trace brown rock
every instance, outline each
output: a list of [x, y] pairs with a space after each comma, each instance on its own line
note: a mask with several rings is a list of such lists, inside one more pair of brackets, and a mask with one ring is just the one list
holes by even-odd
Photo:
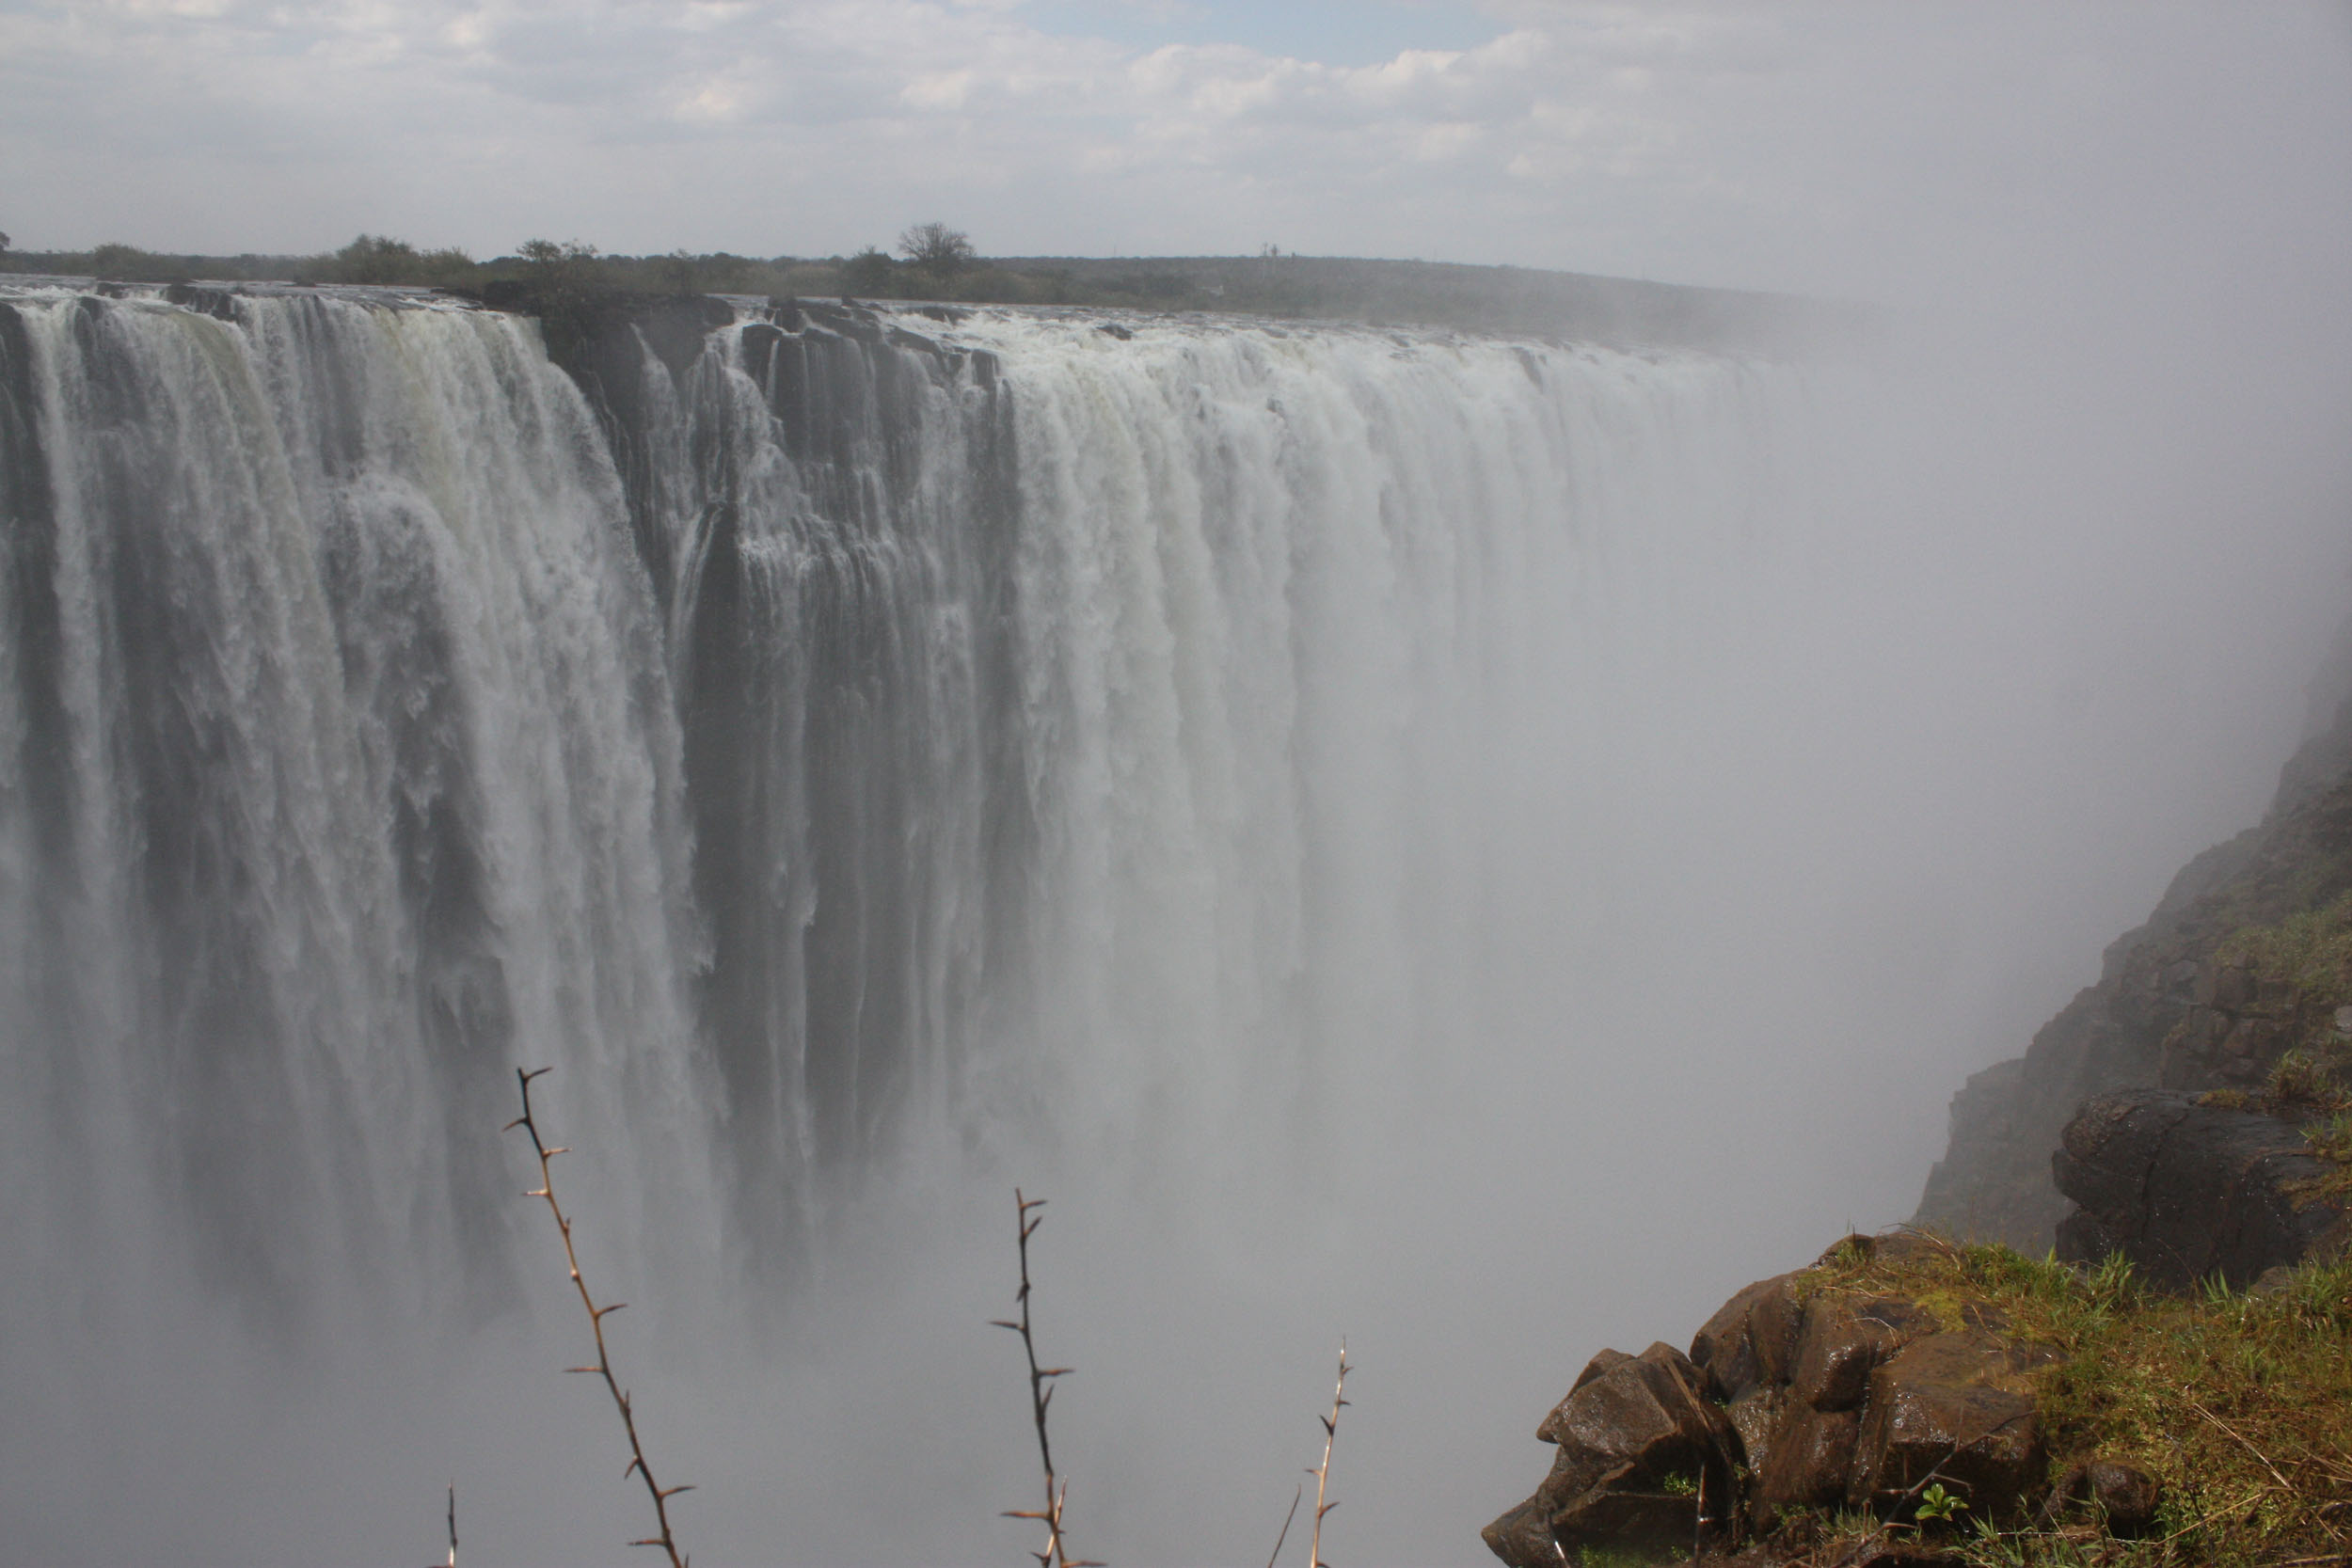
[[1539, 1496], [1530, 1497], [1483, 1528], [1481, 1537], [1501, 1560], [1517, 1568], [1557, 1568], [1563, 1559], [1549, 1528], [1549, 1513]]
[[1711, 1376], [1725, 1398], [1735, 1402], [1757, 1386], [1788, 1382], [1792, 1359], [1792, 1349], [1802, 1311], [1795, 1286], [1796, 1275], [1788, 1274], [1759, 1281], [1740, 1291], [1704, 1325], [1692, 1340], [1690, 1359]]
[[1862, 1403], [1873, 1368], [1915, 1338], [1936, 1330], [1933, 1316], [1911, 1303], [1889, 1299], [1859, 1300], [1823, 1295], [1806, 1303], [1791, 1381], [1793, 1395], [1818, 1411], [1851, 1409]]
[[1491, 1549], [1507, 1563], [1555, 1568], [1562, 1545], [1601, 1541], [1636, 1549], [1691, 1544], [1702, 1497], [1709, 1500], [1711, 1514], [1731, 1512], [1733, 1459], [1739, 1439], [1724, 1413], [1706, 1397], [1711, 1383], [1705, 1372], [1672, 1346], [1654, 1344], [1638, 1358], [1612, 1353], [1597, 1357], [1539, 1429], [1539, 1436], [1559, 1446], [1552, 1470], [1528, 1501], [1494, 1521], [1484, 1533]]
[[1781, 1508], [1833, 1507], [1845, 1499], [1851, 1475], [1861, 1420], [1859, 1411], [1820, 1411], [1800, 1404], [1791, 1406], [1755, 1476], [1750, 1512], [1758, 1528], [1769, 1528]]
[[1549, 1561], [1555, 1565], [1565, 1559], [1566, 1551], [1580, 1545], [1604, 1544], [1615, 1549], [1646, 1552], [1677, 1550], [1688, 1553], [1695, 1541], [1698, 1525], [1696, 1495], [1635, 1489], [1638, 1484], [1629, 1472], [1610, 1477], [1551, 1518], [1552, 1536], [1561, 1547]]
[[2042, 1450], [2035, 1406], [2021, 1374], [2037, 1354], [2015, 1349], [1983, 1330], [1967, 1330], [1922, 1338], [1899, 1352], [1872, 1373], [1848, 1501], [1880, 1511], [1893, 1508], [1931, 1475], [1967, 1499], [1977, 1519], [2013, 1516], [2021, 1495], [2041, 1474]]
[[1760, 1470], [1770, 1453], [1789, 1404], [1785, 1386], [1767, 1384], [1755, 1387], [1730, 1403], [1726, 1414], [1739, 1440], [1740, 1459], [1754, 1470]]
[[[1571, 1392], [1581, 1388], [1620, 1363], [1633, 1359], [1630, 1355], [1613, 1349], [1603, 1349], [1590, 1360], [1572, 1385]], [[1538, 1430], [1538, 1438], [1548, 1442], [1556, 1442], [1557, 1438], [1548, 1434], [1549, 1419]]]
[[2109, 1461], [2095, 1461], [2072, 1467], [2054, 1487], [2043, 1513], [2050, 1517], [2083, 1509], [2096, 1513], [2112, 1535], [2127, 1538], [2143, 1535], [2154, 1523], [2162, 1494], [2159, 1482], [2137, 1468]]

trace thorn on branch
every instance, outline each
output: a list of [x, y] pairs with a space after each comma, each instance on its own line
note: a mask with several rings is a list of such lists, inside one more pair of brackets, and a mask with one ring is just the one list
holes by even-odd
[[1044, 1550], [1030, 1553], [1042, 1568], [1104, 1568], [1103, 1564], [1067, 1558], [1063, 1521], [1068, 1482], [1054, 1468], [1048, 1433], [1047, 1412], [1056, 1390], [1051, 1381], [1072, 1373], [1074, 1368], [1041, 1368], [1036, 1354], [1030, 1312], [1032, 1287], [1028, 1267], [1028, 1244], [1042, 1221], [1032, 1212], [1046, 1206], [1043, 1199], [1029, 1199], [1016, 1187], [1017, 1243], [1020, 1261], [1020, 1282], [1015, 1300], [1021, 1311], [1018, 1320], [992, 1320], [992, 1325], [1009, 1329], [1021, 1336], [1028, 1367], [1034, 1427], [1037, 1433], [1045, 1486], [1045, 1508], [1041, 1511], [1006, 1511], [1004, 1516], [1044, 1523], [1047, 1531]]
[[[571, 1221], [562, 1208], [553, 1187], [550, 1161], [569, 1148], [546, 1145], [536, 1125], [531, 1099], [531, 1083], [552, 1069], [516, 1069], [523, 1113], [503, 1130], [510, 1132], [518, 1127], [526, 1130], [541, 1172], [542, 1187], [524, 1196], [546, 1200], [562, 1240], [570, 1280], [589, 1320], [596, 1354], [596, 1364], [564, 1368], [567, 1373], [591, 1373], [601, 1376], [622, 1419], [632, 1455], [624, 1472], [624, 1481], [633, 1473], [643, 1481], [653, 1504], [660, 1532], [655, 1536], [628, 1543], [632, 1545], [663, 1549], [673, 1568], [689, 1568], [676, 1544], [667, 1511], [668, 1500], [679, 1493], [694, 1489], [690, 1484], [660, 1488], [647, 1462], [635, 1426], [630, 1397], [618, 1384], [604, 1338], [603, 1320], [628, 1304], [616, 1302], [598, 1308], [583, 1279], [573, 1240]], [[452, 1568], [454, 1558], [453, 1488], [452, 1497]]]
[[1351, 1370], [1347, 1359], [1345, 1339], [1342, 1338], [1333, 1404], [1329, 1414], [1321, 1418], [1327, 1437], [1320, 1465], [1314, 1470], [1318, 1483], [1317, 1501], [1311, 1539], [1311, 1568], [1331, 1568], [1320, 1555], [1320, 1529], [1325, 1515], [1339, 1504], [1336, 1499], [1327, 1503], [1326, 1497], [1332, 1449], [1336, 1440], [1336, 1426], [1340, 1411], [1350, 1403], [1343, 1397], [1345, 1379]]

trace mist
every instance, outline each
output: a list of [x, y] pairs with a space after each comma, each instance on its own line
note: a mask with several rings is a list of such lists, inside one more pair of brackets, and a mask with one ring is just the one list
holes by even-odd
[[[2026, 1044], [2196, 850], [2257, 820], [2290, 750], [2343, 691], [2320, 679], [2352, 590], [2352, 23], [2334, 8], [1677, 12], [1647, 31], [1614, 13], [1528, 3], [1470, 8], [1554, 73], [1579, 38], [1636, 51], [1588, 69], [1680, 131], [1609, 182], [1406, 198], [1422, 230], [1378, 227], [1363, 176], [1319, 202], [1220, 164], [1144, 178], [1083, 221], [1129, 225], [1096, 249], [1251, 250], [1273, 211], [1312, 249], [1421, 254], [1456, 209], [1462, 256], [1857, 298], [1882, 308], [1877, 339], [1785, 364], [1547, 347], [1537, 366], [1448, 337], [1127, 320], [1131, 341], [1012, 313], [912, 326], [1004, 364], [1030, 515], [1070, 519], [1023, 572], [1025, 704], [1039, 822], [1019, 985], [921, 1024], [914, 1089], [859, 1154], [747, 1193], [684, 1002], [708, 955], [655, 833], [626, 895], [577, 891], [599, 997], [517, 1024], [515, 1065], [539, 1066], [591, 1284], [611, 1300], [616, 1358], [691, 1552], [704, 1562], [1013, 1561], [1039, 1483], [1010, 1308], [1014, 1185], [1051, 1201], [1032, 1252], [1041, 1352], [1073, 1368], [1052, 1412], [1076, 1551], [1126, 1566], [1256, 1560], [1316, 1455], [1341, 1336], [1353, 1362], [1325, 1553], [1342, 1563], [1480, 1563], [1478, 1530], [1542, 1471], [1534, 1428], [1594, 1351], [1684, 1340], [1730, 1291], [1912, 1212], [1961, 1081]], [[339, 1064], [377, 1122], [174, 1164], [173, 1077], [125, 1042], [151, 1016], [202, 1043], [129, 956], [73, 951], [103, 918], [43, 905], [28, 782], [9, 779], [7, 1280], [0, 1284], [0, 1560], [326, 1562], [437, 1558], [453, 1481], [465, 1561], [619, 1561], [646, 1525], [612, 1411], [574, 1366], [586, 1338], [520, 1147], [504, 1060], [446, 1084], [362, 1052]], [[587, 867], [606, 864], [595, 823], [662, 817], [677, 735], [616, 696], [605, 710], [509, 711], [520, 739], [594, 721], [598, 746], [564, 750]], [[679, 183], [554, 226], [694, 234], [736, 169], [726, 142]], [[810, 212], [846, 245], [938, 178], [882, 180], [858, 130]], [[293, 203], [260, 176], [232, 182], [205, 220], [303, 245], [333, 198]], [[1027, 174], [988, 197], [1006, 252], [1086, 248]], [[617, 510], [618, 484], [589, 463], [560, 506], [516, 478], [497, 494], [541, 536]], [[121, 152], [104, 149], [18, 185], [64, 239], [128, 221], [65, 192]], [[942, 704], [906, 753], [947, 780], [993, 711]], [[486, 196], [460, 179], [446, 192], [368, 186], [471, 236]], [[47, 983], [119, 995], [105, 1030], [53, 1028]], [[945, 784], [911, 816], [945, 844], [993, 818]], [[528, 957], [517, 893], [503, 960], [565, 999], [562, 943]], [[946, 539], [967, 497], [945, 455], [912, 491]], [[1001, 912], [946, 879], [942, 946]], [[502, 670], [562, 664], [529, 623], [506, 626]], [[511, 1211], [452, 1219], [469, 1158]], [[504, 369], [563, 440], [560, 378]], [[526, 167], [561, 171], [563, 135], [515, 121]], [[1234, 216], [1176, 199], [1218, 178], [1241, 194]], [[337, 1005], [394, 1015], [362, 975]], [[1581, 227], [1540, 210], [1598, 191]]]

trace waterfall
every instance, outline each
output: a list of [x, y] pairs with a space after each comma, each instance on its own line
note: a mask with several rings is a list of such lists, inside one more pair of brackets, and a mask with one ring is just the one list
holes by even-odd
[[[534, 323], [445, 303], [307, 292], [130, 296], [29, 288], [0, 303], [0, 1060], [10, 1253], [58, 1272], [7, 1297], [24, 1323], [8, 1373], [52, 1352], [101, 1361], [194, 1291], [272, 1340], [337, 1339], [353, 1312], [462, 1328], [528, 1297], [532, 1236], [501, 1132], [516, 1067], [556, 1067], [577, 1174], [631, 1290], [724, 1294], [875, 1243], [861, 1196], [905, 1170], [1092, 1172], [1114, 1203], [1200, 1208], [1274, 1248], [1292, 1213], [1232, 1217], [1271, 1190], [1327, 1212], [1434, 1117], [1466, 1116], [1498, 1048], [1609, 964], [1629, 926], [1671, 918], [1650, 880], [1693, 747], [1676, 701], [1741, 678], [1723, 652], [1777, 613], [1770, 584], [1803, 551], [1817, 375], [1795, 366], [1375, 330], [995, 311], [919, 315], [748, 303], [680, 338], [646, 322], [606, 324], [587, 374], [551, 365]], [[1753, 666], [1756, 699], [1791, 666]]]

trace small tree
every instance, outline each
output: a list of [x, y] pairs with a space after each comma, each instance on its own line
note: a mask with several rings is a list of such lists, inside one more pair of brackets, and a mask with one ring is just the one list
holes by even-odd
[[580, 263], [593, 260], [599, 254], [598, 247], [576, 240], [559, 243], [545, 239], [533, 239], [525, 241], [518, 248], [517, 254], [524, 260], [545, 267], [555, 267], [569, 263]]
[[898, 236], [898, 248], [919, 269], [945, 277], [960, 273], [976, 259], [976, 251], [968, 235], [938, 222], [929, 222], [909, 227]]
[[390, 237], [362, 233], [337, 252], [335, 273], [340, 281], [365, 284], [401, 283], [410, 281], [419, 271], [421, 260], [411, 244]]
[[845, 293], [868, 295], [882, 295], [891, 293], [895, 264], [885, 252], [869, 245], [842, 263], [840, 277]]

